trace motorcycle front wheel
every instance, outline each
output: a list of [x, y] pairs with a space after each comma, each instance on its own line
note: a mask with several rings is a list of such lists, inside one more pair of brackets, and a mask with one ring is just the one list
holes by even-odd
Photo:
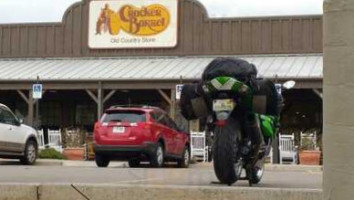
[[213, 156], [214, 162], [214, 170], [216, 175], [218, 179], [222, 184], [226, 184], [230, 185], [236, 182], [241, 174], [242, 166], [239, 162], [240, 158], [239, 146], [241, 135], [240, 125], [238, 121], [230, 117], [227, 121], [226, 126], [215, 126], [214, 133], [214, 139], [215, 137], [214, 146], [214, 152]]

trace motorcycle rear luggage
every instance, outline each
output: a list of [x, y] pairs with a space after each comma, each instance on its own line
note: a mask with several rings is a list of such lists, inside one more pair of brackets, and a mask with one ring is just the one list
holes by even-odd
[[207, 105], [207, 101], [204, 92], [200, 83], [194, 83], [196, 84], [192, 84], [184, 85], [182, 90], [181, 93], [180, 103], [181, 113], [187, 120], [192, 120], [208, 116], [210, 112]]
[[246, 61], [241, 59], [231, 58], [216, 58], [206, 67], [202, 75], [202, 80], [205, 81], [209, 81], [217, 77], [222, 76], [228, 76], [236, 78], [238, 80], [247, 84], [256, 79], [257, 74], [257, 70], [255, 66], [256, 65], [251, 64]]
[[253, 107], [255, 111], [256, 112], [261, 114], [277, 116], [280, 114], [282, 106], [282, 98], [280, 94], [277, 91], [274, 84], [271, 80], [263, 79], [261, 80], [256, 80], [255, 85], [254, 92]]

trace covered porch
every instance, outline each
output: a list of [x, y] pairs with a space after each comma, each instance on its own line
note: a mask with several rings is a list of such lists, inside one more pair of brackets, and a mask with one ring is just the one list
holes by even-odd
[[[102, 114], [104, 110], [111, 105], [130, 104], [149, 105], [158, 106], [166, 110], [177, 122], [181, 126], [185, 126], [186, 122], [179, 114], [175, 88], [176, 84], [182, 84], [194, 82], [199, 80], [204, 69], [212, 60], [215, 56], [207, 57], [139, 57], [105, 58], [22, 59], [0, 60], [1, 69], [0, 74], [0, 102], [10, 106], [18, 116], [24, 119], [26, 124], [38, 127], [62, 127], [79, 126], [91, 131], [94, 123]], [[239, 57], [257, 65], [259, 76], [272, 79], [276, 82], [281, 83], [291, 79], [296, 81], [295, 92], [297, 89], [300, 93], [289, 93], [289, 95], [302, 97], [301, 92], [307, 90], [321, 96], [322, 80], [322, 55], [275, 55], [243, 56]], [[37, 76], [39, 83], [43, 84], [44, 93], [43, 98], [36, 103], [32, 96], [32, 84], [37, 83]], [[38, 106], [38, 117], [35, 113], [37, 104]]]
[[[163, 109], [168, 113], [170, 113], [171, 117], [176, 118], [176, 105], [174, 83], [171, 87], [157, 86], [155, 88], [143, 87], [143, 85], [135, 84], [126, 87], [120, 84], [116, 84], [109, 86], [100, 82], [95, 84], [89, 83], [85, 83], [82, 85], [58, 83], [51, 84], [48, 88], [46, 83], [41, 82], [44, 87], [43, 97], [39, 101], [32, 98], [31, 84], [12, 84], [16, 87], [0, 90], [0, 102], [10, 107], [20, 119], [24, 119], [25, 124], [39, 128], [49, 128], [54, 129], [66, 127], [79, 127], [91, 132], [95, 122], [102, 115], [103, 111], [113, 105], [146, 105], [157, 106]], [[38, 113], [35, 112], [38, 105]]]

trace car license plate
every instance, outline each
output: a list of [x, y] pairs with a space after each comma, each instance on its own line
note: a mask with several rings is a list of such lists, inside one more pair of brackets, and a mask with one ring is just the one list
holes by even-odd
[[113, 127], [113, 133], [119, 133], [117, 134], [121, 133], [124, 133], [125, 131], [125, 127]]
[[221, 99], [217, 100], [213, 100], [213, 111], [229, 111], [233, 110], [236, 105], [234, 101], [231, 99]]

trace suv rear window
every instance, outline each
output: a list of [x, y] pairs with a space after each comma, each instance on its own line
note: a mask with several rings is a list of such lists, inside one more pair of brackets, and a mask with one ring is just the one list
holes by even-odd
[[102, 122], [128, 122], [132, 123], [141, 122], [145, 122], [146, 120], [146, 113], [141, 111], [110, 111], [105, 114], [102, 120]]

